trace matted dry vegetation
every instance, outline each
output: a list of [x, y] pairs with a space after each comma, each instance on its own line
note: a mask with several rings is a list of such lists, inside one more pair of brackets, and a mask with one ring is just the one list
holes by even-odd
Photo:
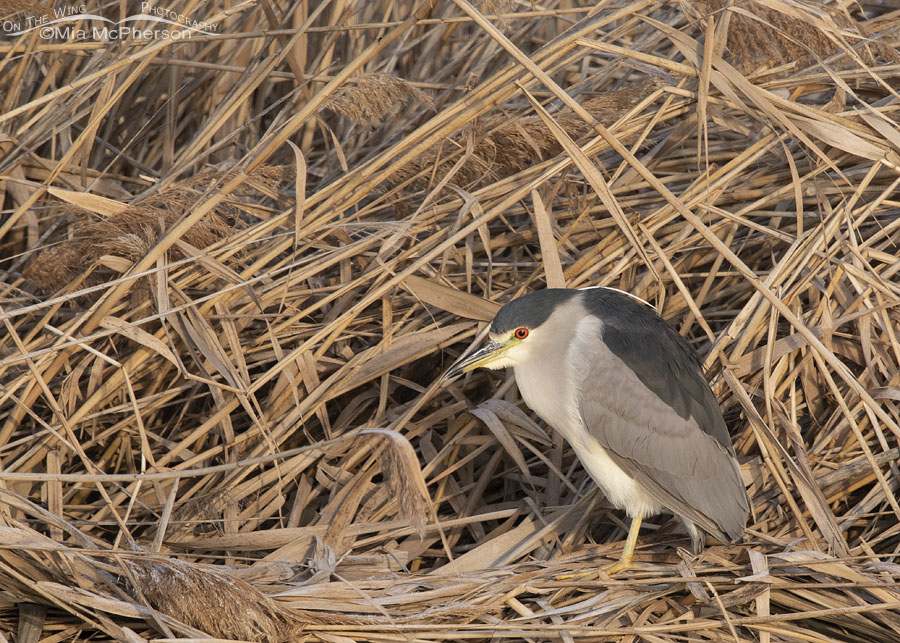
[[[900, 445], [900, 285], [899, 11], [886, 2], [807, 4], [785, 0], [545, 2], [261, 0], [238, 4], [170, 3], [171, 10], [217, 27], [208, 36], [111, 42], [49, 40], [36, 31], [0, 39], [0, 637], [24, 641], [215, 637], [254, 640], [356, 640], [891, 641], [900, 639]], [[662, 515], [643, 529], [634, 569], [610, 579], [596, 569], [620, 554], [625, 528], [565, 445], [524, 407], [508, 374], [480, 371], [450, 385], [439, 380], [450, 361], [476, 342], [497, 305], [525, 291], [561, 284], [617, 286], [649, 301], [699, 349], [735, 441], [753, 507], [744, 541], [691, 556], [676, 522]], [[87, 10], [119, 20], [140, 10], [138, 2], [94, 3]], [[1, 2], [14, 21], [46, 10], [40, 3]]]

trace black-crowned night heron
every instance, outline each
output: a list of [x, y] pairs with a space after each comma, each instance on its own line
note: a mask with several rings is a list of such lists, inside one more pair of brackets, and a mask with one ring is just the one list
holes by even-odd
[[501, 308], [491, 324], [488, 344], [459, 359], [444, 377], [452, 377], [479, 367], [494, 369], [512, 366], [520, 393], [528, 406], [568, 440], [586, 470], [613, 504], [627, 513], [632, 523], [621, 559], [606, 570], [612, 574], [630, 567], [642, 519], [665, 510], [677, 515], [686, 525], [695, 552], [701, 551], [704, 541], [701, 529], [725, 543], [742, 537], [749, 505], [734, 449], [719, 406], [703, 374], [697, 354], [684, 339], [648, 306], [624, 292], [606, 288], [581, 289], [546, 289], [517, 298]]

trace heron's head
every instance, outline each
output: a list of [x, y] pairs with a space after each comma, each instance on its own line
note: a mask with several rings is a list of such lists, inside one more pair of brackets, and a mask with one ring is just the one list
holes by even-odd
[[445, 379], [482, 367], [498, 369], [524, 364], [541, 352], [541, 348], [551, 343], [556, 344], [560, 338], [556, 336], [567, 330], [558, 323], [548, 324], [553, 313], [576, 296], [578, 290], [558, 289], [548, 289], [529, 294], [513, 300], [500, 309], [492, 322], [487, 343], [457, 360], [446, 373]]

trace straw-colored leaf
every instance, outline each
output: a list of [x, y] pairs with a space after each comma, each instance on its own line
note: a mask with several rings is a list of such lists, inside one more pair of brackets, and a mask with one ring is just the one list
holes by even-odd
[[451, 288], [420, 277], [411, 276], [404, 279], [404, 286], [419, 299], [424, 303], [435, 306], [460, 317], [484, 321], [491, 321], [499, 309], [499, 305], [462, 291]]
[[125, 210], [129, 206], [111, 199], [88, 193], [77, 192], [55, 188], [49, 188], [48, 193], [66, 202], [92, 212], [105, 216], [113, 216]]
[[[0, 518], [0, 590], [19, 639], [33, 641], [202, 639], [376, 641], [607, 640], [900, 641], [897, 551], [900, 364], [898, 61], [899, 23], [890, 3], [818, 3], [801, 0], [637, 0], [617, 3], [343, 2], [157, 3], [170, 35], [122, 39], [75, 38], [63, 29], [101, 23], [78, 12], [46, 31], [34, 19], [52, 8], [0, 0], [7, 36], [0, 40]], [[733, 441], [752, 507], [742, 539], [687, 555], [684, 528], [667, 512], [644, 518], [632, 569], [606, 579], [598, 568], [621, 555], [629, 520], [599, 490], [567, 442], [524, 405], [511, 372], [479, 369], [449, 384], [442, 378], [453, 359], [478, 345], [499, 307], [522, 293], [565, 285], [615, 287], [650, 303], [696, 349]], [[84, 12], [129, 25], [134, 4], [88, 1]]]

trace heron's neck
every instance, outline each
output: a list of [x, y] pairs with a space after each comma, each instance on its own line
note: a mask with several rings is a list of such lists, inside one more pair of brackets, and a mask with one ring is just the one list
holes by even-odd
[[573, 320], [588, 320], [578, 298], [574, 299], [554, 312], [541, 328], [542, 345], [539, 350], [531, 350], [531, 358], [514, 367], [518, 388], [527, 405], [548, 424], [565, 435], [570, 434], [580, 423], [576, 410], [579, 406], [576, 399], [578, 392], [571, 373], [572, 357], [569, 353], [573, 348], [572, 336]]

